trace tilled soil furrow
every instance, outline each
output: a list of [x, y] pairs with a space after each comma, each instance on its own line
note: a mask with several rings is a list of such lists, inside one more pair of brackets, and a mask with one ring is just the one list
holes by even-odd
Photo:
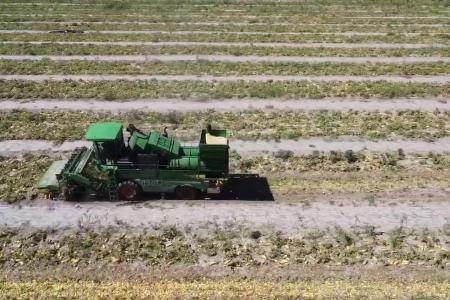
[[57, 75], [0, 75], [0, 80], [22, 80], [38, 82], [53, 81], [79, 80], [88, 81], [109, 81], [126, 80], [131, 81], [138, 80], [177, 81], [197, 81], [214, 82], [247, 81], [257, 82], [266, 81], [304, 81], [331, 82], [343, 81], [356, 82], [371, 82], [382, 81], [400, 83], [435, 83], [444, 84], [450, 82], [450, 75], [445, 75], [427, 76], [423, 75], [403, 76], [384, 75], [372, 76], [333, 75], [313, 76], [277, 75], [253, 75], [231, 76], [190, 75]]
[[39, 202], [29, 205], [0, 205], [0, 214], [3, 224], [12, 227], [19, 227], [23, 224], [33, 227], [42, 228], [53, 228], [76, 227], [83, 224], [93, 227], [113, 226], [119, 224], [126, 224], [130, 226], [150, 227], [154, 224], [176, 225], [182, 228], [186, 226], [197, 228], [205, 225], [205, 220], [214, 220], [215, 224], [221, 226], [228, 224], [238, 224], [252, 228], [273, 228], [289, 235], [296, 235], [308, 229], [324, 229], [338, 227], [349, 229], [355, 226], [374, 226], [377, 230], [386, 231], [392, 230], [401, 226], [405, 228], [428, 228], [438, 229], [447, 224], [450, 213], [450, 207], [444, 203], [426, 203], [415, 205], [400, 204], [393, 206], [384, 204], [373, 206], [367, 205], [367, 200], [361, 199], [361, 205], [357, 206], [346, 205], [342, 206], [320, 203], [315, 203], [309, 208], [301, 204], [289, 204], [254, 201], [195, 201], [185, 202], [172, 200], [153, 202], [153, 205], [138, 204], [132, 205], [119, 205], [124, 203], [91, 202], [74, 204], [65, 202]]
[[445, 44], [434, 43], [430, 44], [418, 43], [339, 43], [290, 43], [276, 42], [278, 43], [267, 42], [261, 43], [257, 42], [253, 43], [239, 42], [160, 42], [132, 42], [118, 41], [110, 42], [88, 41], [55, 41], [51, 42], [47, 41], [0, 41], [0, 44], [24, 45], [28, 44], [33, 45], [95, 45], [122, 46], [199, 46], [222, 47], [232, 46], [241, 47], [266, 47], [281, 48], [285, 47], [290, 48], [338, 48], [346, 49], [369, 48], [400, 49], [436, 48], [448, 48], [449, 46]]
[[41, 60], [64, 61], [82, 60], [87, 61], [106, 61], [119, 62], [123, 61], [144, 62], [158, 61], [165, 62], [188, 61], [234, 62], [259, 62], [294, 63], [325, 63], [329, 62], [336, 63], [357, 63], [361, 64], [372, 63], [381, 63], [400, 64], [423, 63], [450, 62], [450, 57], [359, 57], [332, 57], [334, 56], [322, 57], [294, 56], [258, 56], [252, 55], [246, 56], [224, 55], [0, 55], [0, 59], [5, 60], [13, 60], [17, 61], [30, 60]]
[[[203, 18], [208, 17], [216, 19], [228, 19], [232, 20], [241, 19], [257, 20], [262, 19], [273, 19], [280, 20], [278, 19], [298, 20], [307, 17], [311, 18], [311, 15], [279, 14], [276, 15], [272, 14], [243, 14], [239, 12], [232, 14], [224, 11], [224, 15], [221, 12], [208, 15], [209, 14], [203, 14], [188, 12], [181, 14], [178, 12], [171, 14], [165, 14], [165, 18], [185, 19], [194, 18]], [[17, 17], [76, 17], [80, 15], [90, 17], [92, 12], [97, 17], [133, 17], [137, 19], [144, 18], [157, 18], [161, 19], [162, 16], [157, 14], [144, 14], [131, 12], [123, 13], [124, 14], [105, 13], [101, 11], [84, 11], [79, 10], [68, 13], [54, 14], [28, 14], [21, 11], [5, 13], [1, 13], [0, 16]], [[428, 20], [432, 21], [437, 20], [446, 20], [450, 19], [450, 16], [444, 15], [416, 16], [412, 15], [406, 16], [382, 16], [364, 15], [360, 16], [346, 15], [339, 15], [334, 18], [348, 20], [352, 21], [356, 19], [363, 20], [386, 20], [401, 21], [408, 20], [412, 21], [417, 20]], [[335, 13], [347, 13], [347, 11], [337, 12]], [[313, 16], [319, 21], [320, 17]], [[323, 11], [316, 11], [317, 14]]]
[[[356, 31], [334, 32], [276, 32], [252, 31], [211, 31], [199, 30], [191, 31], [187, 30], [179, 31], [146, 30], [145, 30], [85, 30], [81, 33], [112, 34], [135, 34], [139, 35], [143, 34], [154, 35], [162, 34], [181, 35], [209, 34], [213, 35], [222, 34], [247, 35], [264, 35], [269, 36], [300, 35], [326, 35], [349, 36], [387, 36], [392, 35], [392, 33], [386, 32], [360, 32]], [[0, 34], [46, 34], [51, 33], [51, 30], [30, 30], [20, 29], [14, 30], [10, 29], [8, 30], [0, 30]], [[395, 32], [396, 35], [412, 36], [431, 35], [440, 35], [443, 33], [435, 32]]]
[[339, 23], [302, 23], [294, 22], [296, 23], [284, 22], [273, 22], [269, 23], [265, 22], [217, 22], [213, 21], [205, 22], [159, 22], [137, 21], [86, 21], [80, 20], [56, 21], [28, 21], [0, 22], [1, 25], [2, 23], [9, 24], [9, 23], [16, 24], [58, 24], [62, 25], [83, 24], [87, 25], [92, 24], [128, 25], [168, 25], [172, 24], [187, 25], [204, 25], [219, 26], [223, 25], [238, 26], [258, 26], [262, 25], [281, 26], [321, 26], [336, 27], [343, 26], [366, 27], [387, 28], [394, 27], [411, 27], [415, 26], [424, 27], [449, 27], [450, 24], [414, 24], [416, 25], [408, 24], [376, 24], [378, 25], [370, 24], [348, 24], [350, 25]]
[[[431, 152], [438, 153], [450, 153], [450, 138], [447, 137], [431, 141], [401, 139], [395, 140], [367, 140], [355, 138], [340, 138], [336, 139], [328, 138], [309, 138], [293, 140], [267, 141], [265, 140], [247, 141], [232, 139], [230, 142], [230, 148], [236, 151], [240, 154], [246, 157], [250, 157], [272, 152], [285, 151], [291, 151], [295, 154], [310, 154], [316, 151], [330, 152], [331, 151], [346, 151], [351, 150], [355, 152], [364, 150], [374, 152], [381, 152], [398, 151], [398, 149], [402, 149], [404, 153], [422, 154]], [[0, 155], [5, 156], [16, 156], [31, 153], [56, 154], [73, 151], [75, 148], [90, 145], [90, 143], [85, 141], [68, 141], [61, 143], [57, 143], [53, 141], [33, 140], [4, 140], [0, 142]], [[193, 141], [185, 143], [188, 144], [196, 143]]]
[[76, 99], [70, 100], [38, 100], [30, 99], [18, 101], [10, 100], [0, 101], [0, 111], [26, 110], [35, 112], [44, 111], [79, 111], [112, 112], [112, 113], [138, 111], [145, 112], [153, 112], [170, 111], [179, 112], [202, 111], [214, 110], [223, 112], [228, 111], [233, 112], [237, 111], [252, 110], [279, 111], [277, 110], [299, 110], [312, 111], [319, 110], [342, 111], [400, 111], [409, 110], [432, 111], [450, 111], [450, 102], [444, 99], [435, 98], [425, 99], [396, 99], [390, 100], [368, 99], [347, 99], [331, 98], [329, 99], [300, 99], [294, 100], [272, 99], [249, 99], [235, 100], [231, 99], [218, 101], [203, 101], [171, 99], [150, 99], [127, 101], [104, 101]]

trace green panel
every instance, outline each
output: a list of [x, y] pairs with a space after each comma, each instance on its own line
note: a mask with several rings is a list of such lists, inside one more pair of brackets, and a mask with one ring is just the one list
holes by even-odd
[[191, 156], [193, 157], [186, 156], [188, 157], [183, 157], [179, 159], [175, 159], [171, 160], [169, 165], [169, 169], [178, 169], [195, 170], [199, 168], [199, 160], [198, 156]]
[[228, 174], [229, 166], [229, 145], [201, 144], [200, 145], [200, 159], [204, 165], [205, 174], [209, 177], [221, 177]]
[[182, 146], [181, 149], [180, 154], [183, 156], [190, 156], [192, 157], [199, 156], [199, 147], [197, 146]]
[[164, 153], [169, 155], [169, 157], [173, 157], [171, 158], [178, 157], [180, 154], [180, 143], [172, 138], [168, 138], [163, 136], [158, 132], [152, 132], [149, 137], [148, 141], [148, 145], [150, 149], [152, 149], [156, 151], [160, 151]]
[[145, 152], [147, 146], [148, 140], [148, 136], [142, 134], [137, 132], [134, 132], [128, 141], [130, 149], [131, 149], [138, 152]]
[[69, 160], [60, 160], [52, 163], [52, 164], [40, 180], [37, 186], [38, 189], [45, 190], [53, 192], [58, 192], [59, 190], [59, 183], [57, 177], [56, 179], [56, 175], [61, 174], [61, 173], [65, 166], [68, 161]]
[[89, 141], [105, 142], [106, 141], [115, 141], [121, 136], [123, 128], [123, 124], [116, 122], [105, 122], [103, 123], [96, 123], [90, 126], [85, 136], [85, 138]]

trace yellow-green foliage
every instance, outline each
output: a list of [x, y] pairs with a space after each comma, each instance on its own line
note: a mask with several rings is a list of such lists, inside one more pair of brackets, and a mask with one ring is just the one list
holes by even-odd
[[391, 56], [395, 57], [408, 56], [440, 56], [445, 57], [450, 55], [450, 48], [415, 48], [409, 49], [371, 48], [323, 48], [319, 49], [309, 48], [272, 47], [232, 46], [171, 46], [130, 46], [112, 47], [108, 45], [70, 45], [70, 47], [51, 43], [39, 45], [25, 43], [18, 45], [12, 45], [10, 44], [0, 45], [0, 54], [8, 54], [13, 55], [26, 54], [35, 55], [40, 54], [69, 55], [82, 55], [133, 54], [137, 55], [162, 54], [217, 54], [240, 55], [265, 55], [298, 56], [345, 56], [354, 57], [377, 56]]
[[111, 114], [88, 112], [44, 112], [36, 113], [25, 111], [14, 111], [16, 112], [0, 113], [0, 139], [42, 139], [51, 140], [82, 139], [89, 125], [96, 122], [116, 120], [126, 123], [132, 123], [144, 130], [160, 130], [166, 125], [172, 127], [174, 136], [188, 140], [197, 140], [201, 129], [205, 128], [207, 123], [212, 123], [214, 127], [225, 128], [233, 132], [233, 137], [241, 139], [297, 139], [303, 137], [332, 136], [360, 136], [374, 138], [395, 138], [399, 137], [416, 138], [438, 138], [450, 135], [450, 112], [431, 112], [411, 111], [389, 112], [365, 112], [353, 111], [347, 112], [317, 111], [313, 112], [297, 111], [268, 112], [260, 111], [228, 112], [218, 112], [214, 111], [182, 113], [178, 112], [160, 113], [147, 113], [135, 112], [116, 114]]
[[37, 195], [37, 191], [34, 187], [37, 183], [38, 179], [50, 165], [52, 160], [47, 157], [41, 156], [35, 156], [30, 155], [20, 158], [12, 158], [0, 157], [0, 199], [4, 201], [13, 202], [26, 199], [31, 199]]
[[276, 98], [293, 99], [305, 97], [313, 98], [336, 97], [344, 97], [348, 96], [370, 98], [378, 97], [382, 98], [438, 96], [446, 97], [450, 96], [450, 83], [417, 83], [411, 82], [403, 83], [380, 81], [349, 82], [343, 81], [326, 82], [300, 81], [222, 81], [210, 82], [190, 80], [178, 81], [137, 80], [133, 81], [122, 80], [106, 81], [79, 81], [73, 80], [37, 82], [18, 80], [0, 80], [0, 97], [20, 99], [29, 98], [92, 98], [110, 100], [116, 99], [161, 98], [223, 99], [228, 98]]
[[159, 299], [230, 299], [287, 299], [392, 299], [396, 298], [407, 299], [413, 298], [418, 299], [442, 299], [450, 297], [450, 282], [384, 281], [348, 280], [326, 281], [277, 282], [265, 281], [233, 280], [229, 281], [221, 280], [214, 281], [213, 280], [188, 282], [168, 281], [146, 282], [137, 281], [115, 282], [67, 281], [60, 282], [56, 281], [38, 281], [6, 282], [0, 283], [0, 294], [8, 298], [30, 298], [37, 299], [60, 298], [83, 299], [134, 299], [138, 298]]

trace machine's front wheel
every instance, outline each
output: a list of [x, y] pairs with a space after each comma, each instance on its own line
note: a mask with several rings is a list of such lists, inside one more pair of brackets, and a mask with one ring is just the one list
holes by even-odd
[[132, 181], [125, 181], [118, 184], [118, 195], [120, 200], [131, 201], [135, 201], [140, 200], [141, 194], [141, 190], [139, 186], [139, 185]]
[[195, 188], [191, 186], [185, 185], [184, 186], [180, 186], [176, 188], [175, 192], [177, 199], [182, 200], [193, 200], [198, 199], [199, 195], [199, 191]]

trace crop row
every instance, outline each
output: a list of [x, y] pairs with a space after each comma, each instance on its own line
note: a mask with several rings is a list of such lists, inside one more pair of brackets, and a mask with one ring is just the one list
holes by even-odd
[[281, 75], [359, 75], [363, 76], [378, 75], [444, 75], [450, 73], [450, 63], [391, 64], [318, 63], [256, 63], [244, 62], [240, 63], [200, 61], [158, 62], [133, 63], [127, 62], [103, 62], [81, 61], [57, 62], [44, 60], [40, 61], [16, 61], [0, 60], [0, 70], [3, 75], [8, 74], [119, 74], [176, 75], [181, 74], [216, 75], [258, 75], [262, 74]]
[[301, 48], [279, 47], [225, 46], [160, 46], [156, 45], [148, 46], [120, 46], [98, 45], [72, 45], [68, 46], [49, 43], [40, 45], [34, 45], [25, 43], [8, 45], [0, 43], [0, 54], [11, 55], [92, 55], [96, 54], [101, 55], [121, 55], [182, 54], [206, 54], [251, 55], [297, 56], [328, 56], [351, 57], [372, 57], [385, 56], [392, 57], [415, 56], [437, 56], [450, 57], [450, 47], [446, 48], [422, 48], [404, 49], [368, 48], [355, 48], [351, 49], [341, 48]]
[[[193, 15], [202, 14], [210, 16], [227, 16], [232, 14], [243, 15], [278, 16], [304, 16], [306, 17], [317, 16], [321, 13], [325, 13], [330, 9], [334, 9], [333, 14], [334, 17], [351, 16], [371, 16], [369, 17], [389, 16], [398, 17], [399, 15], [395, 9], [387, 9], [372, 7], [373, 11], [367, 9], [355, 7], [348, 9], [330, 6], [299, 6], [291, 5], [272, 7], [274, 6], [223, 6], [219, 5], [209, 6], [180, 5], [175, 10], [173, 6], [163, 5], [137, 5], [129, 6], [119, 3], [115, 8], [109, 5], [100, 6], [92, 5], [47, 5], [12, 5], [2, 4], [0, 7], [4, 13], [13, 14], [22, 14], [38, 12], [49, 12], [55, 14], [78, 14], [82, 15], [101, 14], [107, 15], [120, 13], [127, 14], [150, 15], [162, 15], [166, 16], [179, 15]], [[405, 8], [400, 16], [405, 15], [410, 17], [423, 16], [446, 17], [448, 13], [445, 6], [429, 7], [425, 10], [422, 8]]]
[[101, 121], [120, 121], [126, 123], [132, 123], [145, 130], [160, 130], [165, 126], [171, 126], [174, 135], [187, 140], [196, 140], [200, 130], [210, 123], [215, 127], [224, 128], [231, 130], [235, 138], [251, 140], [262, 139], [297, 139], [301, 137], [336, 136], [354, 136], [374, 138], [392, 138], [399, 137], [431, 139], [450, 136], [450, 112], [430, 112], [412, 111], [390, 112], [359, 112], [355, 111], [343, 112], [317, 111], [313, 112], [295, 111], [273, 112], [252, 111], [236, 112], [220, 112], [210, 111], [206, 114], [202, 112], [195, 112], [181, 113], [176, 112], [158, 113], [143, 113], [137, 112], [113, 114], [86, 112], [43, 112], [15, 111], [0, 113], [0, 139], [36, 139], [53, 140], [82, 139], [85, 132], [90, 124]]
[[369, 8], [356, 5], [350, 8], [325, 5], [314, 5], [310, 6], [292, 5], [280, 5], [276, 6], [268, 5], [212, 5], [206, 6], [184, 5], [177, 6], [175, 10], [173, 6], [165, 5], [130, 5], [126, 3], [118, 2], [114, 4], [98, 5], [46, 5], [42, 4], [38, 5], [10, 5], [3, 3], [1, 5], [2, 12], [8, 14], [28, 14], [36, 13], [67, 14], [90, 15], [115, 15], [119, 14], [143, 16], [147, 15], [168, 17], [173, 16], [193, 16], [197, 15], [214, 16], [246, 16], [251, 15], [267, 17], [319, 18], [333, 9], [333, 15], [329, 17], [337, 19], [344, 17], [380, 17], [382, 18], [387, 16], [395, 18], [406, 16], [411, 18], [418, 17], [423, 17], [446, 18], [449, 14], [448, 6], [442, 5], [428, 6], [427, 8], [416, 6], [405, 7], [399, 12], [398, 7], [382, 7], [372, 6]]
[[351, 36], [335, 35], [305, 34], [300, 33], [297, 35], [285, 34], [287, 35], [263, 35], [259, 34], [255, 35], [250, 34], [246, 35], [222, 32], [214, 33], [185, 33], [179, 34], [175, 33], [130, 34], [85, 33], [76, 34], [42, 33], [35, 34], [29, 33], [0, 33], [0, 41], [18, 41], [22, 42], [37, 41], [53, 42], [72, 41], [105, 42], [123, 41], [146, 42], [161, 42], [165, 41], [182, 42], [233, 42], [260, 43], [264, 42], [281, 43], [295, 43], [316, 42], [339, 43], [429, 43], [448, 43], [450, 35], [446, 34], [441, 34], [433, 35], [425, 34], [417, 36], [411, 36], [399, 34], [393, 34], [382, 36], [353, 35]]
[[[173, 5], [153, 4], [144, 4], [125, 2], [111, 2], [109, 3], [99, 3], [87, 5], [62, 5], [50, 3], [41, 3], [33, 5], [13, 5], [6, 3], [2, 3], [1, 7], [4, 12], [11, 13], [30, 12], [41, 11], [39, 12], [49, 11], [53, 13], [78, 13], [91, 14], [114, 13], [119, 11], [127, 14], [134, 13], [145, 13], [166, 15], [183, 13], [187, 14], [192, 13], [207, 13], [211, 15], [230, 14], [230, 12], [235, 12], [239, 14], [280, 15], [300, 15], [309, 16], [327, 12], [331, 9], [333, 9], [334, 16], [343, 15], [398, 16], [398, 6], [391, 7], [387, 6], [373, 5], [367, 6], [359, 5], [347, 6], [314, 4], [304, 5], [280, 5], [274, 2], [270, 4], [258, 5], [233, 5], [229, 4], [201, 5], [187, 5], [179, 4], [175, 11]], [[440, 4], [425, 7], [421, 6], [411, 6], [403, 5], [401, 13], [409, 16], [426, 15], [444, 16], [448, 15], [447, 6]]]
[[[388, 8], [392, 6], [406, 8], [416, 8], [418, 4], [423, 7], [443, 5], [441, 0], [419, 0], [412, 3], [403, 1], [383, 0], [378, 0], [375, 5], [373, 1], [363, 0], [354, 1], [338, 0], [323, 0], [319, 3], [305, 2], [301, 2], [289, 0], [276, 1], [270, 0], [265, 0], [261, 1], [257, 0], [250, 0], [243, 2], [236, 0], [220, 0], [216, 1], [206, 0], [182, 1], [168, 0], [156, 0], [148, 1], [144, 0], [134, 1], [126, 0], [118, 2], [113, 0], [102, 0], [98, 5], [126, 5], [165, 5], [169, 6], [188, 5], [206, 5], [204, 6], [219, 5], [256, 6], [260, 5], [265, 6], [311, 6], [322, 5], [348, 8], [353, 7], [366, 7], [371, 8], [386, 7]], [[54, 1], [41, 1], [38, 3], [49, 4], [65, 4], [74, 5], [69, 0], [56, 0]], [[8, 4], [18, 3], [21, 4], [23, 3], [31, 5], [35, 5], [35, 1], [30, 1], [4, 0], [3, 3]], [[79, 0], [78, 3], [88, 4], [92, 4], [92, 1], [86, 0]]]
[[316, 281], [312, 280], [291, 282], [260, 280], [221, 280], [186, 281], [136, 281], [132, 280], [108, 282], [83, 280], [69, 280], [62, 282], [58, 280], [8, 281], [0, 283], [0, 291], [8, 298], [40, 298], [44, 299], [55, 298], [91, 299], [116, 298], [122, 299], [131, 298], [183, 299], [188, 298], [204, 299], [219, 298], [233, 299], [237, 298], [298, 299], [334, 299], [338, 298], [353, 299], [371, 298], [376, 299], [383, 299], [388, 297], [413, 298], [420, 294], [422, 298], [437, 299], [444, 299], [450, 297], [447, 283], [434, 281], [430, 282], [421, 281], [407, 282], [396, 280], [336, 280]]
[[322, 23], [357, 24], [368, 24], [374, 25], [381, 24], [402, 25], [406, 24], [410, 25], [427, 24], [440, 24], [449, 25], [450, 21], [447, 17], [437, 18], [423, 18], [419, 17], [403, 18], [366, 17], [368, 18], [348, 17], [297, 16], [241, 16], [232, 14], [225, 16], [210, 15], [206, 13], [202, 15], [190, 15], [168, 16], [160, 15], [114, 14], [107, 15], [93, 14], [80, 14], [76, 13], [72, 14], [51, 14], [47, 12], [38, 13], [35, 11], [29, 14], [24, 14], [20, 12], [16, 14], [6, 14], [2, 15], [2, 21], [6, 22], [25, 21], [71, 21], [73, 20], [91, 22], [106, 21], [129, 21], [133, 22], [137, 21], [154, 22], [197, 22], [200, 20], [204, 22], [211, 21], [235, 22], [266, 23], [274, 23], [283, 22], [295, 24], [296, 23]]
[[201, 257], [206, 261], [225, 267], [272, 267], [283, 266], [298, 267], [311, 265], [316, 266], [344, 266], [368, 264], [374, 266], [416, 265], [445, 268], [450, 261], [446, 246], [449, 242], [448, 226], [436, 230], [398, 228], [388, 232], [380, 232], [372, 226], [368, 225], [349, 230], [339, 228], [324, 230], [306, 230], [303, 237], [289, 238], [279, 232], [257, 231], [247, 227], [209, 230], [205, 233], [184, 233], [182, 228], [171, 226], [161, 226], [159, 230], [135, 230], [121, 231], [115, 228], [70, 230], [64, 231], [39, 229], [23, 231], [3, 227], [0, 232], [0, 241], [3, 246], [0, 250], [0, 266], [13, 268], [25, 265], [29, 268], [46, 265], [46, 269], [69, 269], [74, 266], [82, 270], [90, 265], [101, 266], [114, 265], [140, 264], [140, 268], [176, 265], [181, 266], [194, 266], [199, 264]]
[[[373, 193], [408, 189], [411, 190], [431, 188], [446, 188], [450, 171], [450, 156], [446, 155], [432, 154], [425, 156], [406, 156], [400, 149], [398, 153], [333, 152], [326, 154], [317, 152], [310, 155], [296, 156], [286, 151], [281, 151], [274, 154], [251, 158], [243, 158], [232, 152], [230, 170], [235, 173], [249, 172], [267, 176], [272, 191], [277, 199], [281, 201], [292, 199], [298, 200], [300, 195], [319, 193], [347, 193], [362, 192]], [[21, 158], [12, 158], [0, 157], [0, 178], [3, 183], [0, 187], [0, 200], [10, 202], [36, 198], [38, 193], [35, 187], [39, 179], [55, 158], [36, 155], [27, 155]]]
[[371, 82], [322, 82], [302, 81], [254, 82], [236, 81], [216, 82], [194, 81], [159, 81], [155, 80], [145, 81], [127, 81], [123, 80], [111, 81], [56, 81], [36, 82], [16, 80], [0, 80], [0, 98], [26, 99], [33, 98], [49, 98], [53, 99], [76, 98], [90, 98], [111, 100], [115, 99], [170, 98], [211, 99], [238, 98], [283, 98], [287, 99], [304, 98], [344, 97], [351, 96], [369, 98], [373, 97], [384, 98], [439, 96], [446, 97], [450, 96], [450, 84], [398, 83], [381, 81]]
[[[159, 12], [155, 11], [150, 7], [139, 9], [108, 10], [94, 9], [83, 7], [75, 7], [62, 6], [53, 8], [38, 7], [40, 8], [14, 6], [6, 8], [2, 6], [2, 14], [9, 16], [19, 16], [41, 14], [49, 13], [49, 17], [54, 16], [77, 16], [81, 18], [95, 15], [107, 18], [116, 17], [123, 15], [129, 18], [133, 16], [137, 19], [146, 18], [156, 18], [161, 21], [169, 21], [176, 20], [181, 21], [194, 19], [197, 17], [204, 17], [209, 20], [216, 19], [221, 19], [238, 20], [238, 17], [250, 20], [256, 19], [267, 22], [273, 22], [284, 20], [294, 23], [305, 19], [309, 22], [321, 23], [319, 22], [324, 19], [323, 15], [328, 13], [329, 8], [325, 7], [321, 9], [311, 9], [305, 8], [301, 10], [297, 10], [289, 8], [284, 9], [280, 8], [275, 9], [268, 7], [266, 12], [253, 9], [230, 9], [202, 8], [191, 6], [188, 8], [181, 8], [174, 10], [173, 7], [167, 7], [166, 11]], [[353, 9], [334, 11], [333, 16], [324, 17], [333, 22], [342, 22], [352, 23], [346, 19], [363, 19], [364, 24], [375, 24], [372, 22], [366, 22], [365, 19], [387, 20], [391, 24], [404, 24], [405, 19], [419, 21], [430, 20], [434, 21], [430, 24], [447, 24], [448, 18], [450, 14], [450, 10], [445, 10], [438, 8], [432, 8], [425, 12], [423, 10], [404, 12], [401, 16], [394, 11], [382, 10], [377, 12]], [[406, 24], [412, 24], [407, 21]]]
[[182, 23], [149, 23], [145, 24], [137, 23], [127, 23], [121, 24], [120, 22], [111, 24], [105, 23], [85, 23], [81, 22], [61, 23], [18, 23], [12, 22], [8, 23], [4, 22], [0, 24], [0, 30], [62, 30], [66, 29], [79, 30], [132, 30], [141, 31], [145, 30], [162, 31], [221, 31], [225, 32], [229, 31], [240, 32], [296, 32], [300, 33], [305, 32], [331, 32], [383, 32], [393, 34], [408, 32], [429, 33], [448, 33], [448, 26], [435, 27], [416, 25], [412, 24], [408, 26], [390, 26], [370, 25], [360, 26], [336, 24], [304, 24], [300, 25], [296, 24], [289, 25], [265, 24], [257, 24], [251, 23], [244, 25], [228, 23], [230, 24], [223, 23], [217, 24], [211, 21], [211, 24], [193, 23], [184, 24]]

